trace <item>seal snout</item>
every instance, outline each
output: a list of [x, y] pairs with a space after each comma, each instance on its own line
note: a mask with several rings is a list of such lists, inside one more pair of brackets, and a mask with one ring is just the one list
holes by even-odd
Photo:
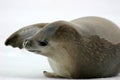
[[23, 43], [23, 47], [29, 49], [30, 48], [32, 44], [32, 40], [28, 39], [25, 39]]

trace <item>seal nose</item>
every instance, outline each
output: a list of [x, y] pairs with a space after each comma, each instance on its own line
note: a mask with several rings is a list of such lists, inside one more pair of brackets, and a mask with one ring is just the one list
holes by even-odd
[[25, 48], [29, 48], [31, 46], [31, 42], [33, 42], [29, 39], [25, 39], [23, 43], [23, 47]]

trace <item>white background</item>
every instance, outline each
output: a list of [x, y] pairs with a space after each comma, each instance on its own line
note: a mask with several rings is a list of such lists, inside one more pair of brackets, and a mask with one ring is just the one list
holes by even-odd
[[[35, 23], [48, 22], [52, 22], [58, 20], [65, 20], [69, 21], [73, 19], [85, 16], [98, 16], [106, 18], [113, 21], [115, 23], [119, 26], [120, 26], [120, 0], [0, 0], [0, 74], [1, 78], [0, 79], [12, 79], [10, 78], [5, 78], [8, 77], [12, 77], [31, 78], [45, 78], [42, 73], [42, 71], [46, 70], [51, 71], [51, 70], [47, 61], [47, 58], [46, 58], [42, 56], [31, 53], [24, 50], [14, 49], [12, 47], [8, 47], [4, 46], [4, 42], [7, 37], [14, 32], [19, 29], [25, 26], [30, 25]], [[119, 79], [119, 75], [118, 77], [112, 78], [110, 79]]]

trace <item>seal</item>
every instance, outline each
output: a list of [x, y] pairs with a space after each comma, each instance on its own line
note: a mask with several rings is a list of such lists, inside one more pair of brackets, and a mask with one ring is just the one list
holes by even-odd
[[10, 45], [14, 47], [19, 47], [21, 50], [23, 47], [23, 43], [24, 39], [31, 37], [41, 30], [41, 28], [45, 26], [45, 25], [49, 23], [39, 23], [41, 24], [36, 24], [30, 25], [20, 29], [12, 34], [5, 42], [5, 45]]
[[53, 73], [51, 72], [43, 71], [44, 75], [48, 77], [61, 78], [76, 78], [74, 79], [83, 78], [98, 78], [116, 76], [120, 71], [120, 32], [119, 27], [110, 21], [106, 19], [98, 17], [85, 17], [77, 19], [70, 21], [57, 21], [50, 23], [42, 23], [29, 26], [26, 27], [21, 29], [14, 33], [6, 40], [5, 45], [10, 45], [14, 47], [24, 48], [29, 51], [32, 52], [48, 57], [48, 60], [52, 69], [53, 69]]

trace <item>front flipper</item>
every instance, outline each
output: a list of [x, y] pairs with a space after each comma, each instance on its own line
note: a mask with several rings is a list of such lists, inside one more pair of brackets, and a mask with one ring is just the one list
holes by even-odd
[[41, 30], [46, 24], [49, 24], [47, 23], [39, 23], [41, 24], [36, 24], [28, 26], [25, 27], [20, 29], [14, 33], [5, 41], [5, 45], [11, 45], [13, 47], [19, 47], [21, 50], [23, 48], [23, 44], [22, 46], [24, 40], [30, 37], [31, 37]]
[[46, 77], [53, 78], [66, 78], [64, 77], [63, 77], [55, 73], [52, 73], [45, 71], [43, 72]]

